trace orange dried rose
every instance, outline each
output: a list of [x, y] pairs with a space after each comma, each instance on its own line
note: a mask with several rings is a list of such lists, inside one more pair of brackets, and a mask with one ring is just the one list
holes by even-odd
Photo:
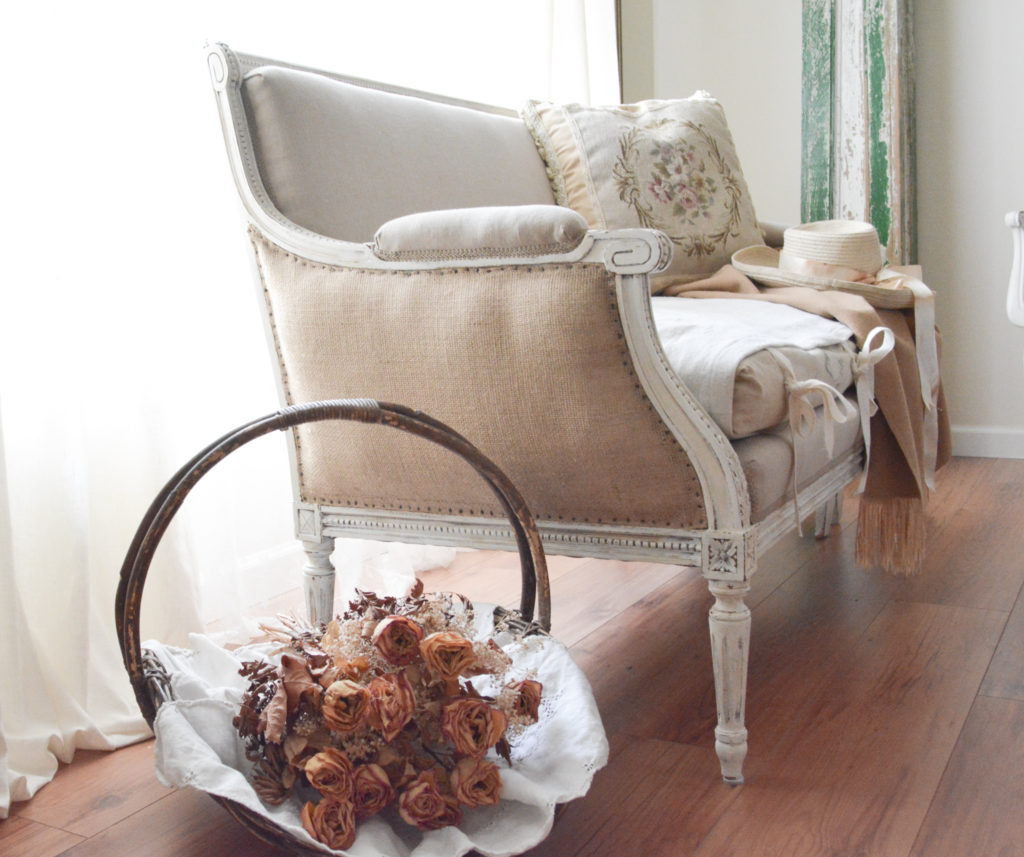
[[328, 728], [335, 731], [345, 733], [353, 731], [362, 724], [370, 707], [371, 697], [367, 688], [349, 679], [345, 679], [334, 682], [327, 688], [322, 705], [321, 713]]
[[504, 713], [491, 707], [485, 700], [473, 698], [462, 698], [446, 705], [442, 711], [442, 731], [459, 754], [478, 758], [484, 756], [489, 748], [495, 745], [502, 737], [507, 727], [507, 719]]
[[492, 805], [498, 803], [502, 789], [502, 783], [497, 765], [492, 762], [478, 758], [466, 757], [458, 761], [450, 777], [451, 786], [456, 798], [463, 804], [470, 807]]
[[345, 753], [334, 748], [327, 748], [308, 759], [305, 764], [305, 775], [311, 786], [325, 796], [337, 797], [351, 802], [354, 788], [354, 771], [352, 763]]
[[409, 665], [419, 655], [419, 646], [424, 634], [422, 627], [416, 622], [408, 617], [394, 615], [383, 618], [374, 628], [371, 639], [374, 645], [388, 662], [397, 666]]
[[404, 790], [399, 798], [398, 807], [400, 816], [407, 823], [423, 830], [433, 830], [448, 826], [460, 824], [461, 818], [458, 802], [453, 796], [443, 794], [437, 784], [435, 770], [429, 769], [424, 771]]
[[515, 712], [536, 722], [538, 718], [539, 706], [542, 693], [542, 683], [527, 679], [509, 685], [508, 687], [517, 693], [513, 703]]
[[333, 797], [325, 797], [316, 805], [308, 801], [303, 807], [300, 816], [303, 827], [313, 838], [335, 850], [343, 850], [350, 847], [356, 839], [356, 829], [354, 809], [351, 802]]
[[381, 811], [394, 800], [395, 792], [386, 771], [379, 764], [366, 764], [357, 768], [355, 772], [354, 799], [355, 812], [357, 819], [364, 819]]
[[386, 741], [393, 741], [413, 717], [416, 703], [412, 688], [403, 673], [388, 673], [372, 680], [368, 688], [371, 698], [371, 715]]
[[420, 652], [429, 670], [435, 674], [446, 680], [454, 679], [470, 670], [476, 661], [472, 643], [459, 633], [448, 631], [442, 631], [427, 636], [420, 644]]

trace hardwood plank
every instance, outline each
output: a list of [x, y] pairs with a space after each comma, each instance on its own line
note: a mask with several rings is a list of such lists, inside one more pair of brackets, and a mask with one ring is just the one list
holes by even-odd
[[1024, 737], [1024, 701], [978, 698], [968, 719], [914, 847], [911, 857], [1007, 857], [1024, 853]]
[[696, 579], [678, 587], [672, 581], [645, 596], [596, 631], [570, 648], [575, 661], [589, 678], [607, 733], [695, 743], [714, 726], [715, 709], [707, 619], [710, 597], [703, 579]]
[[[676, 585], [682, 585], [700, 576], [696, 569], [655, 563], [625, 562], [554, 556], [549, 558], [552, 607], [552, 633], [568, 647], [596, 630], [628, 605], [671, 581]], [[469, 558], [446, 569], [438, 569], [423, 573], [422, 578], [427, 589], [450, 589], [455, 591], [485, 593], [479, 598], [508, 606], [517, 605], [519, 591], [518, 558], [513, 554], [488, 551], [486, 556], [475, 561]]]
[[599, 629], [618, 614], [624, 607], [641, 599], [663, 586], [679, 587], [700, 579], [699, 572], [692, 568], [651, 563], [628, 563], [611, 561], [589, 560], [574, 568], [569, 574], [552, 579], [552, 632], [565, 646], [570, 646]]
[[[597, 777], [589, 794], [564, 808], [550, 836], [531, 857], [621, 857], [625, 855], [904, 857], [1023, 854], [1024, 748], [1024, 568], [1019, 560], [1024, 504], [1024, 462], [959, 459], [942, 472], [931, 512], [935, 524], [927, 568], [910, 581], [855, 567], [852, 557], [857, 501], [848, 497], [841, 526], [825, 541], [788, 534], [761, 559], [748, 601], [754, 610], [747, 720], [752, 740], [745, 785], [732, 789], [721, 784], [711, 743], [715, 716], [707, 631], [708, 590], [693, 568], [551, 557], [556, 635], [565, 640], [590, 678], [612, 742], [612, 761]], [[11, 818], [0, 824], [0, 854], [16, 857], [89, 857], [140, 853], [181, 857], [228, 853], [261, 857], [282, 853], [254, 838], [204, 794], [162, 791], [130, 807], [155, 784], [151, 758], [138, 746], [111, 754], [83, 753], [32, 801], [16, 805]], [[518, 559], [508, 552], [459, 553], [448, 579], [472, 598], [513, 603], [518, 592]], [[58, 826], [93, 831], [87, 840]], [[108, 805], [113, 792], [123, 803]]]
[[19, 815], [0, 821], [0, 853], [7, 857], [54, 857], [75, 844], [82, 841], [82, 837], [58, 829], [34, 822]]
[[18, 811], [20, 817], [86, 837], [91, 836], [167, 795], [170, 790], [159, 784], [155, 776], [153, 758], [153, 741], [149, 740], [112, 752], [78, 750], [72, 765], [62, 765], [53, 781], [45, 786]]
[[[795, 538], [763, 558], [747, 601], [753, 612], [747, 715], [752, 751], [761, 752], [762, 743], [777, 736], [788, 721], [788, 713], [777, 720], [779, 700], [784, 701], [794, 683], [796, 694], [807, 694], [806, 678], [836, 653], [854, 644], [888, 600], [885, 590], [875, 592], [875, 581], [852, 563], [853, 533], [849, 528], [823, 540]], [[712, 600], [702, 579], [696, 579], [679, 588], [673, 581], [632, 605], [593, 634], [572, 647], [573, 654], [590, 679], [608, 732], [710, 746], [717, 715], [706, 618]], [[644, 712], [641, 718], [630, 713], [635, 706]]]
[[749, 767], [749, 779], [733, 806], [695, 853], [701, 857], [742, 854], [754, 857], [784, 853], [792, 857], [819, 857], [823, 854], [905, 857], [911, 848], [999, 637], [1004, 618], [1002, 613], [926, 604], [891, 603], [855, 647], [829, 662], [827, 670], [808, 677], [808, 694], [783, 740]]
[[802, 705], [820, 693], [821, 684], [829, 679], [837, 663], [841, 663], [862, 643], [865, 634], [890, 602], [885, 587], [855, 564], [853, 557], [855, 538], [853, 527], [820, 544], [813, 560], [801, 566], [753, 611], [746, 722], [750, 733], [750, 773], [756, 771], [759, 760], [771, 758], [773, 748], [795, 728]]
[[608, 766], [597, 775], [589, 793], [566, 807], [546, 840], [527, 854], [531, 857], [617, 857], [624, 854], [648, 857], [675, 857], [691, 853], [738, 794], [717, 777], [718, 763], [714, 751], [654, 740], [631, 740], [613, 754]]
[[925, 567], [918, 576], [894, 580], [893, 596], [901, 600], [960, 605], [1009, 612], [1024, 582], [1024, 566], [1019, 539], [1013, 536], [1024, 531], [1024, 462], [995, 459], [955, 459], [938, 474], [938, 489], [930, 505], [929, 547]]
[[838, 546], [855, 537], [859, 502], [852, 485], [846, 491], [841, 518], [838, 526], [831, 528], [827, 536], [822, 538], [814, 537], [813, 514], [803, 521], [803, 536], [793, 529], [783, 535], [770, 549], [759, 556], [757, 568], [751, 582], [751, 591], [746, 600], [748, 606], [754, 607], [765, 599], [780, 585], [801, 569], [809, 567], [826, 568]]
[[1024, 634], [1024, 588], [1022, 588], [1005, 627], [1003, 634], [981, 688], [980, 693], [985, 696], [999, 697], [1024, 701]]
[[143, 854], [147, 857], [207, 857], [211, 855], [234, 854], [249, 857], [280, 857], [282, 851], [259, 840], [245, 829], [209, 796], [193, 789], [184, 789], [172, 793], [64, 852], [62, 857], [111, 857], [115, 855]]
[[[521, 577], [518, 553], [501, 551], [459, 552], [450, 567], [427, 570], [419, 574], [427, 591], [452, 591], [461, 593], [473, 600], [508, 606], [518, 606], [521, 592]], [[549, 578], [552, 583], [586, 561], [582, 558], [547, 556]]]

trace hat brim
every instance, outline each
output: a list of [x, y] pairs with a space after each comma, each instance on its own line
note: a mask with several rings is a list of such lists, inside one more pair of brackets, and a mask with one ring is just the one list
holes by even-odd
[[756, 245], [739, 250], [733, 254], [731, 262], [734, 268], [759, 283], [769, 286], [800, 286], [824, 291], [834, 290], [855, 294], [865, 298], [873, 306], [886, 309], [902, 309], [913, 305], [914, 295], [909, 289], [899, 286], [872, 284], [817, 277], [810, 275], [784, 271], [779, 268], [779, 251], [765, 245]]

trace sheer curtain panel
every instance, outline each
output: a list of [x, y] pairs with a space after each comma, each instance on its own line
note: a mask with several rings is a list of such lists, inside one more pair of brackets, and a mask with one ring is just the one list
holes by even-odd
[[[1, 59], [8, 80], [23, 81], [5, 91], [11, 123], [0, 142], [7, 171], [3, 229], [9, 256], [0, 296], [0, 818], [7, 818], [11, 802], [29, 799], [78, 748], [114, 748], [147, 735], [120, 660], [112, 611], [118, 571], [137, 524], [162, 483], [192, 454], [222, 433], [278, 406], [249, 263], [244, 229], [230, 180], [201, 49], [206, 40], [224, 40], [242, 50], [467, 98], [516, 106], [529, 97], [614, 101], [618, 90], [613, 0], [523, 0], [519, 2], [384, 0], [375, 3], [254, 0], [213, 4], [184, 0], [167, 16], [139, 3], [101, 1], [97, 3], [18, 4], [6, 12]], [[152, 565], [142, 617], [144, 636], [186, 645], [189, 631], [246, 631], [246, 616], [272, 613], [300, 584], [303, 556], [291, 533], [291, 491], [283, 437], [267, 437], [234, 455], [199, 485], [176, 518]], [[373, 557], [385, 582], [406, 579], [411, 569], [438, 563], [438, 555], [399, 546], [386, 551], [360, 544], [336, 562], [342, 570]]]

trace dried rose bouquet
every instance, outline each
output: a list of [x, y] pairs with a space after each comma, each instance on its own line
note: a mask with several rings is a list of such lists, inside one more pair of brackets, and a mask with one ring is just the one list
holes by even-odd
[[[492, 750], [511, 765], [511, 740], [537, 719], [542, 687], [530, 678], [509, 681], [512, 661], [493, 640], [473, 640], [473, 607], [464, 597], [446, 594], [425, 596], [419, 583], [411, 595], [400, 599], [361, 592], [346, 612], [318, 631], [294, 625], [278, 636], [284, 644], [280, 667], [264, 661], [245, 661], [240, 672], [250, 681], [234, 724], [254, 765], [253, 783], [263, 802], [280, 805], [292, 794], [309, 796], [301, 811], [302, 825], [311, 836], [335, 850], [352, 846], [358, 822], [393, 806], [403, 822], [425, 831], [460, 824], [463, 809], [497, 804], [502, 794], [498, 765], [486, 756]], [[470, 679], [485, 675], [492, 695], [479, 694]]]

